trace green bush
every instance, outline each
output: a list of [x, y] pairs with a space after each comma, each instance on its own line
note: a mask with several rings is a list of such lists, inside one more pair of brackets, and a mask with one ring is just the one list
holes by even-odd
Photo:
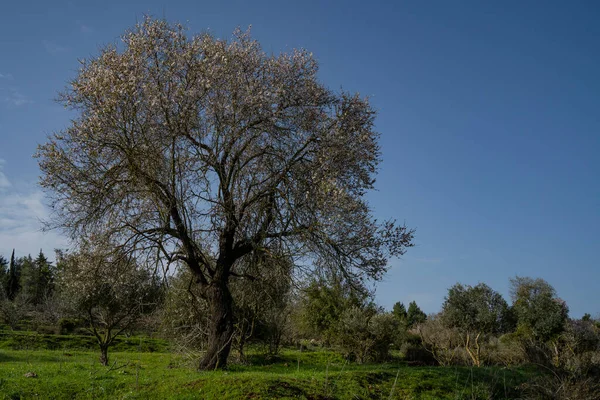
[[46, 325], [40, 325], [36, 327], [35, 331], [40, 334], [47, 335], [52, 335], [56, 334], [56, 329], [54, 326]]
[[74, 331], [77, 325], [78, 320], [67, 318], [61, 318], [58, 322], [59, 330], [60, 334], [64, 335], [67, 334], [72, 334]]

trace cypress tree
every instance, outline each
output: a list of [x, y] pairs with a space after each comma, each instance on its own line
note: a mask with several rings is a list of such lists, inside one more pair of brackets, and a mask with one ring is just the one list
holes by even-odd
[[8, 274], [8, 278], [6, 282], [6, 292], [7, 296], [11, 301], [15, 299], [20, 289], [19, 274], [18, 267], [15, 261], [15, 253], [14, 249], [13, 249], [10, 261], [9, 271]]

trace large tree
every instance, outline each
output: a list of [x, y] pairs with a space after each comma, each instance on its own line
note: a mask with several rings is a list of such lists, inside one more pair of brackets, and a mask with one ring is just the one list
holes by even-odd
[[476, 367], [481, 366], [481, 341], [485, 335], [503, 333], [508, 331], [510, 326], [509, 319], [509, 309], [508, 305], [501, 295], [482, 282], [475, 286], [463, 285], [459, 283], [450, 288], [442, 308], [442, 320], [448, 327], [457, 329], [462, 334], [464, 347]]
[[161, 251], [164, 260], [183, 262], [191, 271], [210, 307], [209, 343], [199, 368], [210, 369], [225, 366], [231, 345], [233, 300], [228, 285], [232, 278], [253, 278], [244, 271], [242, 259], [261, 253], [292, 255], [298, 266], [337, 269], [349, 280], [382, 277], [389, 256], [402, 255], [414, 236], [412, 231], [391, 221], [377, 223], [363, 195], [372, 188], [380, 157], [373, 110], [367, 100], [356, 94], [330, 92], [317, 80], [317, 64], [311, 54], [303, 50], [268, 56], [248, 33], [236, 32], [231, 41], [219, 40], [207, 34], [189, 37], [181, 26], [149, 18], [124, 35], [121, 46], [108, 46], [96, 57], [82, 61], [80, 72], [59, 99], [78, 113], [68, 128], [51, 136], [37, 153], [42, 173], [41, 184], [51, 196], [56, 225], [68, 231], [74, 239], [100, 227], [128, 245]]
[[517, 277], [510, 279], [510, 292], [515, 312], [518, 319], [518, 325], [521, 331], [528, 333], [535, 340], [541, 342], [546, 342], [556, 338], [560, 334], [564, 331], [566, 322], [568, 318], [568, 308], [565, 302], [557, 297], [555, 289], [547, 282], [540, 278], [535, 279], [528, 277]]

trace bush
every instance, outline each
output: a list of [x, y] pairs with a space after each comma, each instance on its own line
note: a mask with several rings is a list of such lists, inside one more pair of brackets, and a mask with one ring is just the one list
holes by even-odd
[[551, 341], [543, 343], [530, 337], [522, 337], [521, 341], [526, 353], [528, 361], [544, 366], [547, 373], [522, 386], [529, 399], [600, 399], [600, 332], [591, 321], [571, 320], [566, 323], [562, 334]]
[[498, 338], [492, 336], [484, 345], [486, 348], [484, 354], [486, 355], [485, 359], [485, 363], [489, 365], [502, 365], [507, 367], [524, 364], [526, 361], [526, 357], [518, 337], [511, 333], [503, 335]]
[[37, 333], [45, 335], [52, 335], [56, 334], [56, 329], [54, 326], [44, 325], [38, 325], [35, 330]]
[[383, 361], [389, 357], [389, 350], [398, 329], [398, 320], [390, 313], [383, 313], [371, 305], [364, 307], [353, 307], [343, 312], [339, 324], [339, 332], [335, 338], [335, 342], [341, 350], [343, 354], [347, 359], [361, 363], [371, 361], [378, 362]]
[[72, 334], [74, 331], [77, 325], [77, 320], [68, 318], [61, 318], [58, 322], [59, 332], [64, 335], [67, 334]]
[[429, 352], [434, 359], [442, 366], [453, 365], [464, 365], [468, 364], [466, 352], [461, 348], [462, 342], [460, 332], [455, 328], [450, 328], [446, 326], [438, 316], [433, 316], [416, 327], [415, 331], [421, 339], [421, 344], [424, 349]]
[[431, 366], [440, 364], [434, 357], [432, 353], [423, 347], [422, 343], [416, 343], [406, 342], [402, 345], [400, 350], [404, 356], [404, 359], [411, 365], [426, 366], [431, 365]]

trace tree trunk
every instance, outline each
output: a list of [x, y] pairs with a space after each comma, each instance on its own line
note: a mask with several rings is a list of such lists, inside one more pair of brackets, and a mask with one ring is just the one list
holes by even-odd
[[226, 367], [231, 347], [233, 334], [233, 300], [229, 288], [225, 282], [212, 282], [207, 289], [207, 298], [209, 302], [210, 313], [208, 345], [206, 353], [200, 362], [199, 369], [204, 370], [222, 369]]
[[470, 357], [472, 361], [474, 366], [480, 367], [481, 363], [480, 362], [480, 350], [478, 341], [479, 339], [480, 333], [478, 333], [475, 339], [476, 347], [475, 353], [471, 348], [470, 333], [467, 332], [466, 334], [465, 349]]
[[101, 355], [100, 353], [100, 363], [104, 366], [108, 366], [109, 362], [108, 353], [108, 345], [102, 344], [100, 346]]

